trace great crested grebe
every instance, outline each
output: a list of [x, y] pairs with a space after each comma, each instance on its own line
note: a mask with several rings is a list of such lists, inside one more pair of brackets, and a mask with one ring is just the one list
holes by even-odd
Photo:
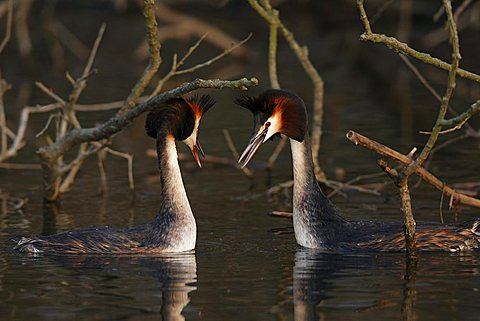
[[161, 179], [163, 203], [159, 212], [153, 221], [140, 226], [123, 229], [108, 227], [95, 227], [70, 231], [48, 236], [22, 237], [14, 248], [16, 251], [31, 253], [64, 254], [80, 254], [84, 253], [101, 254], [151, 254], [188, 251], [195, 248], [196, 240], [196, 224], [183, 183], [177, 156], [175, 140], [184, 142], [190, 149], [198, 165], [200, 166], [199, 153], [204, 156], [203, 151], [198, 141], [198, 129], [202, 115], [216, 103], [209, 95], [197, 96], [188, 99], [176, 98], [165, 101], [154, 108], [148, 115], [146, 119], [146, 132], [151, 138], [156, 138], [158, 161]]
[[[250, 110], [254, 117], [254, 126], [252, 138], [238, 161], [242, 167], [248, 163], [260, 146], [275, 134], [280, 133], [289, 137], [292, 152], [294, 184], [293, 189], [293, 223], [296, 241], [303, 247], [320, 249], [329, 251], [342, 250], [357, 250], [404, 251], [405, 247], [402, 222], [354, 221], [348, 221], [340, 216], [332, 204], [323, 193], [315, 178], [308, 129], [308, 122], [305, 104], [296, 94], [288, 91], [271, 89], [264, 92], [257, 97], [244, 96], [235, 100], [235, 103]], [[419, 223], [416, 231], [417, 249], [423, 251], [456, 251], [476, 249], [480, 249], [480, 218], [457, 225], [447, 225], [436, 223]]]

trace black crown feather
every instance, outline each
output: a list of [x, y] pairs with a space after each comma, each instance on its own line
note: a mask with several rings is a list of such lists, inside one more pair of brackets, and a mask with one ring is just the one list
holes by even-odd
[[210, 95], [206, 94], [202, 95], [196, 94], [194, 96], [187, 98], [187, 102], [188, 102], [197, 106], [202, 115], [206, 112], [212, 107], [216, 104], [216, 102]]
[[157, 138], [158, 131], [162, 129], [171, 132], [177, 140], [185, 140], [193, 131], [195, 120], [193, 111], [189, 106], [186, 100], [180, 97], [175, 98], [172, 98], [160, 103], [149, 112], [146, 119], [145, 128], [147, 135], [153, 138]]
[[303, 101], [299, 96], [292, 92], [284, 90], [273, 89], [269, 89], [260, 94], [258, 97], [253, 97], [244, 95], [234, 100], [235, 104], [250, 110], [254, 116], [254, 129], [255, 129], [269, 118], [274, 112], [276, 110], [281, 113], [281, 125], [280, 132], [298, 141], [303, 141], [307, 124], [307, 118], [305, 105]]

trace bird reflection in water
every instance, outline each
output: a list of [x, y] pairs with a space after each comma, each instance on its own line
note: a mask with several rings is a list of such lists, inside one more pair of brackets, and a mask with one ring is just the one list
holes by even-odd
[[[367, 313], [380, 310], [384, 310], [386, 314], [392, 313], [397, 316], [401, 315], [402, 320], [416, 320], [414, 305], [416, 290], [416, 279], [417, 265], [413, 262], [406, 262], [404, 279], [400, 287], [389, 287], [388, 285], [391, 281], [398, 282], [398, 271], [395, 267], [402, 259], [395, 255], [391, 256], [379, 257], [375, 255], [350, 256], [327, 253], [308, 249], [298, 249], [295, 255], [295, 265], [293, 271], [293, 289], [294, 321], [301, 321], [322, 320], [327, 318], [330, 310], [333, 315], [338, 308], [350, 310], [354, 313]], [[394, 273], [391, 278], [387, 275], [385, 280], [379, 270], [390, 270]], [[348, 278], [347, 288], [343, 288], [345, 279]], [[381, 288], [377, 287], [377, 282], [381, 283], [386, 282]], [[372, 277], [377, 280], [374, 285], [370, 284]], [[334, 293], [348, 294], [344, 297], [340, 297]], [[352, 271], [358, 271], [356, 275], [352, 275]], [[332, 302], [327, 303], [330, 298]]]
[[[108, 306], [113, 318], [116, 318], [118, 311], [131, 310], [136, 314], [139, 311], [150, 314], [159, 314], [164, 321], [182, 321], [186, 320], [182, 313], [190, 301], [189, 293], [196, 290], [197, 269], [196, 257], [193, 252], [167, 254], [155, 257], [149, 256], [101, 256], [95, 255], [79, 256], [44, 256], [43, 260], [47, 259], [56, 265], [60, 265], [81, 274], [83, 280], [88, 279], [92, 280], [91, 284], [84, 285], [93, 288], [92, 299], [99, 295], [103, 299], [95, 301], [95, 308], [105, 309], [101, 305]], [[102, 276], [108, 275], [105, 281], [98, 281], [99, 271]], [[156, 283], [147, 282], [153, 278], [158, 280], [159, 288]], [[157, 306], [157, 301], [160, 296], [161, 300]], [[93, 308], [86, 306], [87, 310]]]
[[316, 310], [319, 304], [328, 297], [325, 293], [326, 284], [325, 281], [330, 278], [335, 270], [335, 255], [326, 255], [313, 250], [299, 249], [295, 255], [295, 264], [293, 272], [293, 296], [295, 321], [319, 320]]

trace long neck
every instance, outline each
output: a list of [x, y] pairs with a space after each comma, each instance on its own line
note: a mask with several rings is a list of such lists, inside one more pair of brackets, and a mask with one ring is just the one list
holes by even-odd
[[193, 218], [193, 214], [191, 209], [183, 183], [181, 172], [180, 170], [175, 142], [175, 138], [170, 134], [163, 136], [159, 135], [157, 142], [157, 148], [158, 162], [161, 180], [163, 201], [162, 207], [162, 211], [166, 210], [179, 216], [187, 216]]
[[318, 184], [315, 177], [309, 136], [307, 131], [304, 140], [300, 142], [290, 139], [292, 153], [293, 163], [294, 185], [293, 190], [293, 215], [295, 234], [298, 243], [303, 246], [308, 247], [318, 247], [318, 243], [328, 236], [321, 231], [323, 227], [331, 223], [338, 222], [339, 217], [336, 212], [333, 206], [323, 193]]

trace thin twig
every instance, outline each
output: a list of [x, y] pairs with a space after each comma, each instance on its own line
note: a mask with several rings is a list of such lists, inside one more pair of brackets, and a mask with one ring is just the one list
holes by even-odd
[[[194, 17], [173, 10], [168, 6], [160, 1], [157, 1], [156, 10], [156, 14], [158, 18], [168, 25], [165, 27], [159, 28], [159, 35], [160, 41], [165, 41], [172, 38], [182, 38], [186, 39], [191, 38], [198, 38], [205, 34], [209, 35], [206, 41], [223, 50], [228, 49], [232, 43], [239, 42], [236, 39], [228, 35], [221, 29], [213, 26]], [[141, 48], [137, 49], [135, 55], [138, 59], [146, 58], [146, 52], [145, 45], [142, 45]], [[232, 54], [237, 57], [245, 56], [247, 53], [246, 49], [240, 48], [241, 49]]]
[[464, 0], [460, 6], [459, 5], [453, 16], [455, 22], [458, 22], [459, 20], [460, 15], [465, 11], [470, 4], [471, 4], [472, 0]]
[[[470, 133], [466, 133], [455, 137], [454, 137], [438, 145], [432, 150], [428, 159], [424, 162], [423, 167], [428, 170], [435, 154], [438, 151], [454, 143], [456, 143], [464, 139], [471, 137]], [[418, 188], [422, 181], [422, 177], [419, 177], [417, 182], [413, 185], [412, 190]]]
[[308, 48], [305, 46], [300, 46], [296, 40], [293, 33], [283, 24], [279, 17], [272, 8], [268, 0], [261, 1], [265, 6], [260, 5], [256, 0], [248, 0], [248, 1], [252, 8], [256, 10], [258, 14], [270, 24], [278, 25], [278, 28], [301, 64], [305, 72], [311, 80], [314, 86], [313, 94], [314, 98], [313, 106], [314, 106], [311, 134], [311, 144], [315, 175], [320, 180], [325, 180], [325, 175], [319, 163], [318, 158], [320, 147], [322, 133], [323, 113], [323, 107], [324, 85], [323, 80], [309, 58]]
[[62, 171], [63, 173], [67, 173], [65, 178], [61, 181], [58, 193], [62, 194], [66, 192], [70, 189], [73, 184], [80, 169], [85, 159], [101, 150], [107, 144], [105, 142], [101, 144], [91, 145], [87, 148], [88, 144], [82, 144], [78, 151], [77, 157], [69, 164], [63, 166]]
[[[442, 99], [441, 97], [437, 92], [420, 72], [412, 63], [406, 55], [400, 54], [400, 57], [420, 81], [435, 98], [439, 103], [442, 103]], [[455, 116], [456, 116], [460, 115], [449, 105], [448, 107], [448, 111]], [[468, 129], [472, 131], [477, 131], [467, 122], [466, 121], [465, 125]]]
[[273, 211], [269, 213], [270, 215], [270, 216], [283, 218], [292, 219], [293, 217], [293, 213], [291, 212], [277, 211]]
[[243, 78], [238, 80], [231, 81], [217, 80], [207, 80], [197, 79], [191, 82], [182, 84], [178, 87], [163, 93], [135, 106], [136, 107], [123, 114], [114, 116], [98, 126], [91, 128], [77, 128], [70, 131], [63, 137], [51, 144], [40, 148], [37, 152], [41, 159], [43, 168], [45, 172], [45, 196], [47, 200], [52, 201], [58, 198], [60, 194], [57, 189], [58, 171], [56, 168], [56, 161], [67, 151], [73, 147], [86, 142], [99, 141], [105, 139], [109, 139], [128, 125], [136, 118], [143, 113], [149, 111], [160, 103], [172, 98], [192, 91], [201, 88], [213, 88], [217, 89], [230, 88], [245, 90], [249, 87], [258, 84], [258, 80], [254, 78], [250, 79]]
[[120, 152], [107, 147], [105, 150], [106, 152], [111, 154], [115, 156], [123, 158], [127, 160], [128, 169], [128, 173], [129, 185], [130, 189], [133, 190], [135, 189], [134, 179], [133, 170], [133, 155], [131, 154]]
[[401, 53], [399, 55], [402, 60], [410, 69], [420, 81], [435, 98], [437, 101], [441, 103], [441, 97], [426, 79], [412, 63], [408, 57], [408, 56], [405, 55]]
[[455, 129], [457, 129], [467, 122], [467, 120], [477, 113], [480, 112], [480, 100], [478, 100], [478, 101], [472, 104], [466, 111], [459, 115], [453, 118], [449, 119], [444, 119], [440, 121], [441, 125], [445, 127], [452, 127]]
[[6, 119], [5, 107], [4, 102], [4, 94], [8, 91], [9, 87], [8, 83], [3, 79], [0, 72], [0, 132], [0, 145], [1, 143], [0, 150], [0, 159], [4, 159], [7, 152], [8, 144], [8, 127]]
[[106, 171], [105, 170], [104, 163], [106, 159], [106, 152], [104, 148], [97, 153], [97, 166], [99, 171], [100, 177], [100, 184], [99, 195], [103, 195], [107, 192], [108, 188]]
[[372, 25], [376, 23], [382, 16], [386, 10], [390, 7], [395, 0], [386, 0], [388, 1], [384, 1], [384, 3], [378, 8], [376, 12], [370, 20], [370, 22]]
[[89, 48], [73, 33], [61, 22], [59, 20], [55, 20], [51, 19], [52, 20], [47, 22], [46, 26], [50, 32], [54, 35], [57, 40], [65, 45], [65, 47], [69, 49], [71, 53], [78, 57], [79, 59], [83, 60], [87, 58], [89, 54]]
[[439, 210], [440, 220], [442, 224], [444, 224], [443, 213], [443, 202], [445, 191], [444, 187], [445, 187], [445, 183], [442, 189], [441, 197], [440, 199]]
[[58, 117], [58, 115], [54, 114], [50, 114], [48, 119], [42, 130], [35, 135], [35, 138], [37, 138], [45, 134], [45, 133], [48, 129], [51, 123], [54, 118]]
[[28, 164], [12, 163], [8, 163], [0, 162], [0, 168], [6, 169], [21, 170], [40, 170], [41, 168], [42, 167], [38, 164]]
[[281, 153], [285, 147], [288, 140], [288, 137], [286, 136], [282, 136], [268, 160], [267, 163], [267, 169], [273, 169], [274, 165], [278, 158]]
[[159, 80], [155, 89], [152, 93], [151, 96], [159, 94], [163, 88], [166, 82], [172, 78], [179, 75], [193, 72], [199, 69], [209, 66], [237, 49], [247, 42], [251, 38], [252, 34], [250, 34], [243, 40], [229, 48], [224, 50], [223, 52], [212, 58], [202, 63], [200, 63], [192, 67], [186, 69], [180, 70], [179, 69], [200, 45], [207, 35], [205, 34], [192, 46], [189, 49], [185, 55], [177, 62], [176, 53], [174, 56], [172, 66], [170, 70], [163, 78]]
[[449, 26], [452, 42], [452, 67], [449, 73], [448, 85], [444, 96], [443, 97], [442, 101], [435, 125], [432, 130], [432, 133], [417, 159], [404, 170], [404, 175], [408, 176], [415, 172], [417, 167], [420, 167], [427, 158], [433, 148], [442, 128], [445, 115], [448, 109], [449, 103], [456, 85], [456, 76], [459, 66], [459, 62], [461, 58], [458, 35], [452, 11], [450, 0], [444, 0], [444, 6], [448, 19]]
[[66, 103], [63, 99], [53, 92], [53, 90], [48, 88], [42, 83], [38, 81], [36, 81], [35, 84], [37, 87], [47, 95], [59, 103], [63, 105], [67, 104]]
[[28, 26], [28, 20], [29, 16], [34, 0], [23, 0], [18, 2], [18, 5], [15, 17], [15, 33], [17, 40], [19, 51], [22, 57], [26, 57], [31, 54], [32, 46], [30, 34]]
[[7, 18], [6, 27], [6, 31], [5, 36], [0, 45], [0, 55], [8, 43], [11, 37], [12, 28], [13, 20], [13, 0], [8, 0]]
[[[72, 123], [75, 128], [80, 128], [81, 126], [77, 118], [75, 113], [74, 108], [81, 94], [86, 87], [88, 78], [91, 74], [94, 61], [104, 34], [107, 25], [103, 22], [99, 30], [93, 46], [90, 53], [89, 57], [82, 73], [81, 77], [76, 80], [73, 86], [73, 90], [69, 96], [69, 101], [64, 105], [66, 115], [69, 122]], [[62, 124], [61, 135], [62, 137], [66, 131], [66, 126], [67, 122], [64, 120]]]
[[182, 70], [178, 70], [175, 75], [179, 75], [193, 72], [201, 68], [203, 68], [210, 65], [224, 57], [243, 45], [244, 44], [251, 38], [252, 34], [250, 33], [246, 38], [238, 43], [227, 49], [218, 55], [202, 63], [197, 64], [197, 65], [187, 69]]
[[[383, 172], [379, 172], [377, 173], [376, 173], [360, 175], [344, 183], [341, 183], [336, 186], [333, 191], [330, 192], [326, 197], [330, 199], [343, 189], [346, 187], [351, 187], [356, 185], [352, 185], [361, 180], [372, 178], [380, 177], [385, 175], [385, 173]], [[363, 192], [371, 192], [370, 190], [360, 190]], [[377, 193], [373, 192], [371, 193], [376, 195], [380, 195], [380, 193], [376, 192]]]
[[[366, 25], [364, 21], [365, 33], [360, 36], [360, 40], [364, 41], [368, 41], [376, 43], [383, 43], [389, 48], [390, 48], [419, 60], [444, 70], [449, 71], [452, 69], [452, 65], [437, 58], [435, 58], [428, 54], [420, 52], [397, 40], [396, 38], [387, 36], [382, 34], [372, 33], [372, 31], [369, 24]], [[480, 82], [480, 75], [458, 68], [457, 71], [458, 76], [463, 78], [472, 80], [476, 82]], [[368, 21], [363, 4], [363, 0], [356, 0], [359, 6], [362, 22], [364, 18]]]
[[[430, 55], [416, 50], [410, 47], [406, 44], [401, 42], [394, 38], [381, 34], [367, 34], [365, 33], [360, 36], [360, 40], [365, 41], [370, 41], [376, 43], [381, 43], [385, 44], [389, 48], [395, 48], [395, 50], [410, 56], [425, 63], [439, 68], [448, 71], [450, 70], [452, 66], [446, 62], [443, 61]], [[458, 76], [467, 79], [480, 83], [480, 75], [463, 69], [458, 67]]]
[[[227, 129], [224, 129], [223, 132], [227, 145], [232, 153], [234, 157], [234, 159], [238, 159], [239, 157], [239, 155], [238, 150], [237, 150], [229, 132]], [[253, 173], [250, 169], [245, 166], [246, 167], [241, 168], [242, 171], [248, 178], [252, 179], [253, 177]], [[237, 164], [237, 168], [240, 168], [238, 165]]]

